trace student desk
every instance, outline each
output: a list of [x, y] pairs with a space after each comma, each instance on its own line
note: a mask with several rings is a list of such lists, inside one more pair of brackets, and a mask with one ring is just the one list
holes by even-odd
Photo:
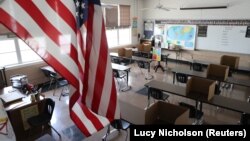
[[[202, 103], [205, 103], [223, 108], [237, 112], [241, 113], [245, 113], [250, 114], [250, 103], [246, 101], [242, 101], [221, 96], [217, 95], [214, 95], [213, 98], [208, 101], [209, 100], [201, 100], [199, 99], [198, 101], [200, 101], [202, 106]], [[164, 82], [153, 80], [148, 83], [145, 84], [146, 87], [150, 88], [154, 88], [172, 94], [184, 97], [195, 100], [197, 101], [197, 99], [194, 97], [188, 97], [186, 94], [186, 88], [181, 86], [171, 84]], [[148, 104], [150, 104], [150, 93], [148, 93]], [[203, 107], [199, 107], [201, 108]], [[201, 110], [203, 109], [199, 109]]]
[[[190, 67], [190, 71], [192, 68], [193, 63], [197, 63], [207, 66], [210, 64], [215, 64], [213, 63], [217, 64], [215, 62], [211, 62], [207, 61], [199, 60], [194, 59], [194, 60], [189, 61]], [[249, 75], [250, 73], [250, 67], [245, 67], [239, 66], [238, 68], [233, 71], [243, 71], [248, 73]]]
[[[173, 74], [173, 84], [175, 83], [175, 79], [176, 73], [181, 73], [185, 74], [189, 76], [194, 76], [199, 77], [206, 78], [206, 73], [204, 72], [200, 72], [186, 69], [178, 68], [174, 68], [171, 70]], [[224, 82], [229, 83], [242, 86], [249, 87], [250, 87], [250, 80], [238, 79], [232, 77], [228, 77], [226, 81]]]

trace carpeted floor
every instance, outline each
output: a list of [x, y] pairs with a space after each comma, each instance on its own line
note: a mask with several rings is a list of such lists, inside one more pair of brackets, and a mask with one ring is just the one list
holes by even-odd
[[71, 126], [63, 130], [62, 129], [62, 133], [66, 136], [68, 136], [66, 137], [70, 140], [68, 141], [82, 141], [84, 138], [84, 136], [78, 128], [74, 125]]

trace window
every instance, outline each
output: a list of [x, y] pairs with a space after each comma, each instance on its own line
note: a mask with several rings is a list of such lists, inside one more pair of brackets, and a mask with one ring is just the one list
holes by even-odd
[[34, 61], [38, 61], [42, 59], [27, 45], [20, 39], [16, 38], [12, 38], [10, 39], [4, 39], [0, 40], [0, 66], [5, 66], [21, 64]]
[[0, 41], [0, 66], [4, 66], [13, 64], [17, 64], [18, 63], [18, 59], [17, 57], [15, 43], [14, 39], [8, 39], [6, 40]]
[[130, 17], [130, 6], [128, 5], [106, 5], [103, 9], [104, 16], [106, 23], [106, 34], [109, 47], [110, 48], [118, 46], [123, 45], [131, 44], [131, 36]]
[[18, 39], [18, 43], [20, 48], [21, 58], [21, 59], [23, 63], [28, 62], [40, 60], [40, 58], [27, 44], [20, 39]]

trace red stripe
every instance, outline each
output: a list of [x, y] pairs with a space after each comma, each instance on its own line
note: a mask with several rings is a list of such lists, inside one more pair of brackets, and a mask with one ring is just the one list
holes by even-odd
[[76, 102], [80, 105], [80, 106], [83, 112], [88, 119], [90, 119], [90, 120], [97, 130], [98, 131], [104, 127], [96, 115], [94, 115], [91, 111], [90, 113], [90, 109], [87, 108], [86, 105], [82, 104], [81, 99], [78, 99], [80, 100]]
[[[96, 78], [94, 86], [94, 91], [92, 103], [92, 109], [93, 111], [98, 113], [98, 110], [100, 105], [101, 97], [102, 97], [103, 89], [106, 73], [107, 62], [108, 51], [107, 50], [107, 43], [106, 38], [104, 38], [101, 36], [100, 46], [97, 69], [95, 73], [96, 74]], [[107, 93], [106, 95], [108, 96], [111, 95]], [[111, 66], [109, 63], [109, 67], [111, 68]], [[111, 73], [112, 75], [112, 72], [107, 72], [107, 73]], [[102, 30], [103, 32], [103, 27]], [[93, 38], [95, 38], [94, 36]], [[108, 89], [110, 89], [109, 87]]]
[[71, 110], [70, 115], [71, 119], [74, 121], [76, 126], [83, 132], [86, 137], [87, 135], [87, 137], [91, 135], [88, 131], [86, 126], [85, 126], [77, 115], [72, 111]]
[[74, 14], [73, 16], [70, 10], [69, 12], [69, 9], [66, 7], [65, 6], [61, 1], [55, 0], [57, 1], [53, 0], [46, 0], [46, 1], [55, 12], [59, 14], [57, 15], [61, 15], [60, 16], [72, 29], [75, 33], [76, 35], [76, 30], [77, 30], [76, 26], [76, 22]]
[[116, 89], [114, 81], [114, 77], [112, 80], [112, 84], [111, 93], [109, 99], [110, 99], [108, 107], [108, 110], [106, 116], [111, 122], [115, 117], [115, 113], [117, 108], [117, 103], [118, 105], [117, 100], [117, 96]]
[[[113, 76], [112, 74], [112, 85], [111, 90], [110, 99], [108, 107], [108, 109], [106, 117], [112, 120], [114, 119], [117, 106], [117, 96], [116, 89]], [[106, 36], [106, 34], [104, 22], [102, 18], [103, 23], [102, 21], [102, 36], [101, 34], [102, 40], [101, 38], [102, 42], [101, 40], [102, 44], [103, 42], [102, 47], [106, 49], [106, 52], [108, 48], [108, 46]], [[107, 59], [111, 60], [109, 55], [108, 52], [107, 53]], [[106, 68], [107, 67], [110, 67], [111, 69], [111, 64], [107, 64]], [[112, 73], [112, 71], [110, 68], [111, 72], [109, 73]]]
[[[61, 43], [60, 38], [65, 36], [62, 35], [47, 19], [36, 6], [31, 0], [26, 0], [24, 3], [23, 0], [16, 0], [17, 3], [25, 10], [36, 23], [47, 35], [48, 36], [56, 43], [59, 47], [62, 46]], [[76, 62], [77, 62], [77, 50], [72, 46], [74, 45], [70, 44], [70, 54], [69, 54], [72, 59]], [[67, 48], [61, 47], [62, 51], [63, 49], [66, 54], [67, 52]]]
[[[25, 41], [28, 39], [33, 38], [25, 28], [20, 24], [10, 15], [4, 11], [5, 10], [0, 9], [0, 22], [2, 23], [9, 29], [14, 33], [20, 38]], [[73, 74], [72, 74], [61, 64], [50, 54], [46, 51], [46, 58], [43, 56], [44, 61], [46, 62], [55, 68], [55, 70], [61, 74], [64, 77], [76, 88], [80, 87], [79, 86], [79, 83], [77, 78], [75, 78]], [[34, 48], [36, 48], [35, 46]]]

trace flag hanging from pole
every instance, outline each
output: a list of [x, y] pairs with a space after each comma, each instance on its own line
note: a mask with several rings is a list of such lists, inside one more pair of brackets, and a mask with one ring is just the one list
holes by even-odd
[[5, 0], [0, 3], [0, 22], [17, 35], [21, 39], [27, 43], [41, 58], [55, 69], [59, 74], [70, 82], [74, 89], [71, 92], [69, 108], [71, 118], [82, 132], [83, 132], [85, 136], [89, 136], [105, 127], [108, 124], [114, 119], [120, 119], [120, 114], [118, 101], [109, 55], [101, 6], [100, 0], [24, 0]]

